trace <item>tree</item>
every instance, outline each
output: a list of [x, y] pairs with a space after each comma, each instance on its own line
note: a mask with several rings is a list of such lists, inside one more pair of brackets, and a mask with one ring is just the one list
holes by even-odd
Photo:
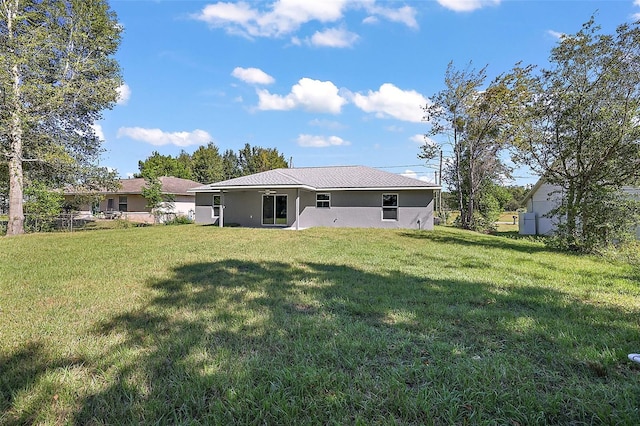
[[264, 148], [257, 146], [251, 147], [248, 143], [239, 151], [238, 158], [238, 162], [241, 175], [247, 175], [262, 172], [279, 168], [287, 168], [288, 164], [283, 155], [279, 153], [276, 148]]
[[[495, 202], [487, 196], [501, 177], [508, 175], [509, 171], [499, 156], [514, 136], [521, 114], [517, 114], [528, 87], [521, 84], [521, 75], [528, 73], [530, 69], [517, 66], [511, 73], [499, 75], [486, 89], [482, 90], [486, 77], [486, 66], [478, 71], [468, 66], [463, 70], [456, 70], [450, 62], [445, 75], [445, 89], [432, 96], [432, 103], [424, 107], [425, 119], [431, 126], [430, 132], [425, 136], [447, 135], [454, 152], [454, 159], [445, 169], [442, 176], [445, 182], [453, 187], [453, 191], [457, 196], [460, 213], [460, 226], [468, 229], [485, 230], [493, 225], [492, 220]], [[426, 142], [422, 147], [418, 157], [422, 159], [432, 159], [442, 148]]]
[[146, 207], [150, 209], [154, 217], [154, 222], [158, 224], [160, 216], [164, 213], [162, 210], [164, 208], [169, 210], [173, 207], [174, 199], [172, 194], [165, 194], [162, 190], [162, 183], [159, 176], [146, 175], [144, 177], [145, 181], [145, 185], [142, 189], [141, 195], [147, 200]]
[[519, 143], [519, 158], [542, 175], [551, 184], [561, 188], [561, 204], [551, 213], [564, 220], [558, 230], [558, 238], [562, 246], [582, 251], [594, 251], [615, 241], [621, 241], [629, 236], [632, 222], [637, 219], [639, 209], [619, 195], [622, 186], [638, 184], [640, 177], [640, 23], [619, 25], [614, 35], [600, 34], [600, 28], [592, 17], [575, 35], [563, 36], [550, 55], [551, 68], [526, 81], [532, 87], [526, 122]]
[[170, 155], [162, 155], [157, 151], [153, 151], [151, 155], [145, 161], [138, 161], [139, 173], [133, 175], [138, 178], [148, 176], [158, 177], [163, 176], [170, 176], [187, 179], [191, 179], [191, 173], [190, 169], [191, 159], [188, 154], [175, 158]]
[[0, 154], [7, 163], [9, 178], [9, 217], [7, 235], [24, 233], [24, 187], [32, 168], [58, 183], [77, 183], [84, 180], [83, 172], [96, 167], [101, 143], [91, 126], [101, 117], [101, 111], [114, 106], [121, 81], [118, 64], [113, 57], [119, 44], [121, 28], [105, 0], [0, 0]]
[[53, 228], [55, 217], [59, 215], [62, 209], [64, 197], [61, 191], [51, 190], [44, 182], [34, 182], [25, 188], [24, 194], [25, 198], [24, 208], [26, 216], [25, 224], [30, 231], [37, 232], [49, 231]]
[[207, 146], [201, 146], [192, 154], [190, 166], [192, 177], [197, 181], [206, 184], [221, 181], [225, 179], [223, 160], [219, 153], [218, 147], [211, 141]]
[[242, 176], [241, 174], [238, 157], [233, 150], [228, 149], [224, 153], [222, 157], [223, 171], [223, 178], [226, 180]]

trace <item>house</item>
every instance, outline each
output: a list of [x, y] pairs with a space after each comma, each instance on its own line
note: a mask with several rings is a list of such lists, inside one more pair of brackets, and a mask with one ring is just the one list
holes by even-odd
[[196, 223], [224, 225], [233, 224], [249, 227], [287, 227], [297, 229], [321, 226], [328, 227], [357, 227], [433, 229], [433, 215], [434, 191], [441, 189], [437, 185], [419, 180], [363, 166], [339, 166], [335, 167], [281, 168], [202, 186], [189, 190], [196, 196], [195, 217]]
[[[559, 186], [548, 183], [545, 178], [540, 178], [527, 194], [523, 202], [526, 208], [526, 213], [519, 214], [519, 233], [523, 235], [550, 235], [554, 233], [561, 219], [560, 217], [549, 215], [550, 212], [557, 207], [562, 199], [563, 193], [563, 188]], [[640, 188], [634, 187], [623, 187], [622, 191], [632, 197], [640, 199]], [[640, 240], [640, 226], [637, 227], [636, 236]]]
[[[154, 223], [154, 216], [151, 209], [147, 207], [147, 201], [142, 195], [142, 191], [146, 186], [145, 178], [132, 178], [130, 179], [121, 179], [119, 187], [116, 191], [101, 191], [90, 194], [99, 196], [101, 200], [92, 205], [84, 203], [78, 206], [78, 210], [88, 215], [101, 215], [109, 218], [118, 217], [136, 222]], [[191, 188], [201, 186], [201, 183], [186, 179], [165, 176], [159, 178], [161, 185], [161, 192], [165, 195], [172, 197], [173, 201], [164, 204], [161, 211], [164, 215], [193, 217], [195, 210], [195, 194], [187, 191]], [[69, 190], [64, 193], [66, 202], [73, 203], [75, 198], [79, 195], [86, 195], [79, 191]]]

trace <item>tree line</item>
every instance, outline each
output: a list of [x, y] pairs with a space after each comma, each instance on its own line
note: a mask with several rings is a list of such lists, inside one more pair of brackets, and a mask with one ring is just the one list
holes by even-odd
[[200, 146], [191, 155], [183, 150], [176, 156], [163, 155], [155, 151], [146, 159], [138, 162], [139, 171], [134, 177], [156, 178], [162, 176], [170, 176], [193, 180], [205, 184], [216, 182], [279, 168], [287, 168], [288, 164], [284, 156], [275, 148], [265, 148], [258, 146], [252, 146], [247, 143], [237, 153], [230, 149], [225, 150], [221, 155], [218, 147], [212, 141], [205, 146]]
[[[498, 183], [512, 172], [503, 159], [510, 156], [513, 163], [526, 165], [560, 190], [561, 202], [550, 214], [562, 219], [553, 242], [564, 248], [591, 252], [631, 239], [640, 220], [639, 202], [621, 194], [621, 187], [639, 185], [640, 179], [640, 22], [620, 25], [614, 34], [603, 34], [592, 17], [576, 34], [562, 36], [550, 53], [549, 68], [518, 64], [486, 85], [487, 67], [476, 69], [470, 64], [460, 70], [450, 63], [445, 74], [445, 88], [431, 97], [432, 103], [424, 107], [425, 119], [431, 126], [418, 157], [424, 159], [436, 158], [448, 144], [453, 148], [453, 158], [444, 167], [442, 179], [452, 189], [460, 215], [460, 227], [484, 231], [492, 228]], [[431, 136], [445, 136], [446, 142], [432, 143]]]

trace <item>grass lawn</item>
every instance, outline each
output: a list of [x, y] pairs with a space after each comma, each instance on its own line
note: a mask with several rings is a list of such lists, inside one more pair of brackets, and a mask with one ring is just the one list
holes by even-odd
[[629, 265], [610, 263], [598, 258], [552, 252], [536, 241], [475, 234], [441, 226], [433, 232], [415, 231], [312, 229], [298, 232], [184, 225], [36, 235], [0, 239], [0, 424], [388, 424], [640, 424], [640, 365], [629, 362], [626, 354], [640, 351], [640, 271]]

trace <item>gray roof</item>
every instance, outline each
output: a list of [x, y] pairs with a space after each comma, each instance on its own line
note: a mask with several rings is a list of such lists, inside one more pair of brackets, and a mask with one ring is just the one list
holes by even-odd
[[439, 189], [438, 185], [420, 180], [364, 166], [336, 166], [334, 167], [282, 168], [263, 172], [206, 185], [191, 189], [190, 192], [206, 192], [224, 190], [251, 188], [300, 188], [312, 190], [352, 190], [361, 189], [365, 190], [378, 189], [388, 190], [395, 189]]

